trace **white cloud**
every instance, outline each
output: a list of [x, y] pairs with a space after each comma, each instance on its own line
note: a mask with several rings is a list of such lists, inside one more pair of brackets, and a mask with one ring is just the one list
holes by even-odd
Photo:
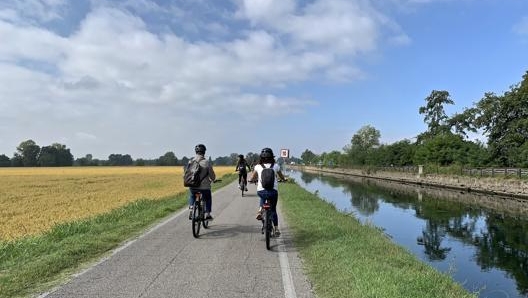
[[[47, 21], [58, 18], [67, 1], [27, 0], [0, 7], [0, 34], [2, 41], [0, 48], [0, 107], [10, 111], [10, 117], [0, 119], [0, 127], [10, 126], [17, 143], [38, 134], [44, 142], [52, 143], [57, 140], [68, 140], [68, 146], [87, 148], [81, 155], [92, 152], [100, 158], [116, 152], [127, 152], [139, 143], [138, 153], [173, 144], [175, 136], [191, 141], [198, 140], [189, 126], [200, 125], [207, 129], [218, 127], [219, 123], [231, 129], [238, 129], [240, 118], [254, 121], [270, 115], [278, 116], [287, 113], [300, 113], [317, 103], [317, 99], [279, 95], [288, 84], [318, 79], [339, 82], [355, 79], [364, 74], [353, 62], [360, 55], [375, 51], [380, 41], [381, 28], [388, 25], [385, 19], [364, 2], [339, 0], [317, 0], [301, 8], [292, 0], [238, 1], [237, 17], [249, 20], [250, 27], [235, 27], [213, 22], [208, 23], [211, 32], [236, 32], [235, 38], [214, 41], [178, 35], [169, 31], [154, 32], [146, 19], [122, 7], [127, 7], [182, 16], [183, 12], [178, 7], [162, 6], [150, 1], [125, 1], [115, 6], [106, 1], [92, 1], [92, 8], [71, 35], [62, 37], [30, 20]], [[230, 136], [231, 131], [214, 135], [220, 143], [224, 134]], [[401, 35], [397, 39], [405, 42], [405, 36]], [[133, 141], [141, 135], [141, 142]]]

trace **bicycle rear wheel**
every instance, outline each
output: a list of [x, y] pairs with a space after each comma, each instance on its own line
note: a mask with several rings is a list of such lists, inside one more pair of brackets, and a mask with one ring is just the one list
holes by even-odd
[[201, 208], [202, 212], [201, 214], [202, 220], [202, 224], [205, 229], [207, 229], [209, 225], [209, 220], [206, 220], [205, 211], [205, 202], [202, 201], [201, 204]]
[[269, 250], [271, 249], [270, 243], [271, 233], [272, 231], [271, 214], [270, 210], [265, 210], [264, 223], [265, 233], [266, 249]]
[[193, 206], [192, 223], [192, 232], [194, 237], [197, 238], [199, 237], [200, 227], [202, 220], [202, 214], [200, 205], [196, 202], [195, 202]]

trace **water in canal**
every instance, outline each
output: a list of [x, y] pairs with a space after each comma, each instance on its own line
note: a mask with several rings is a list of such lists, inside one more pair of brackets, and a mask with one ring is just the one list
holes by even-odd
[[307, 190], [334, 204], [340, 210], [351, 213], [363, 223], [370, 223], [382, 229], [396, 243], [406, 248], [422, 260], [428, 263], [440, 271], [448, 274], [470, 291], [479, 293], [479, 297], [500, 298], [506, 297], [513, 298], [528, 297], [528, 218], [526, 202], [514, 200], [491, 198], [482, 195], [422, 187], [372, 179], [345, 177], [334, 177], [287, 170], [287, 174]]

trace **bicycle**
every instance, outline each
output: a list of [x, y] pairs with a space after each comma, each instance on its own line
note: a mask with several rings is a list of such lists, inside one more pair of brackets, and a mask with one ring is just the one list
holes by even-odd
[[273, 212], [269, 203], [266, 199], [262, 207], [262, 226], [261, 233], [265, 235], [266, 249], [269, 250], [271, 249], [270, 242], [272, 237], [276, 237], [275, 236], [274, 230], [272, 222], [273, 216]]
[[[273, 218], [275, 214], [275, 212], [271, 210], [271, 206], [268, 200], [267, 198], [262, 206], [261, 217], [263, 218], [261, 219], [262, 223], [261, 233], [265, 235], [266, 249], [268, 250], [272, 249], [270, 244], [271, 238], [278, 237], [278, 236], [273, 225]], [[278, 180], [279, 184], [280, 183], [287, 181], [287, 179], [283, 180]]]
[[[195, 192], [195, 199], [193, 205], [191, 220], [192, 229], [193, 237], [198, 238], [200, 231], [200, 227], [203, 226], [206, 230], [209, 225], [209, 221], [205, 215], [205, 200], [202, 200], [202, 192]], [[222, 180], [216, 180], [212, 183], [220, 182]]]
[[241, 196], [244, 197], [244, 193], [247, 187], [247, 183], [245, 177], [243, 176], [242, 175], [241, 180], [239, 186], [239, 187], [241, 191]]

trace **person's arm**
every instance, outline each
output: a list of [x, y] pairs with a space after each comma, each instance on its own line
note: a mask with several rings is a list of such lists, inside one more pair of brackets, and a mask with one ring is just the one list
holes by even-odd
[[258, 175], [257, 171], [253, 171], [251, 174], [249, 181], [250, 183], [254, 183], [257, 182], [258, 176]]
[[215, 181], [216, 179], [216, 175], [213, 168], [211, 164], [209, 166], [209, 178], [211, 181]]
[[235, 169], [235, 172], [239, 170], [238, 169], [240, 161], [237, 161]]

